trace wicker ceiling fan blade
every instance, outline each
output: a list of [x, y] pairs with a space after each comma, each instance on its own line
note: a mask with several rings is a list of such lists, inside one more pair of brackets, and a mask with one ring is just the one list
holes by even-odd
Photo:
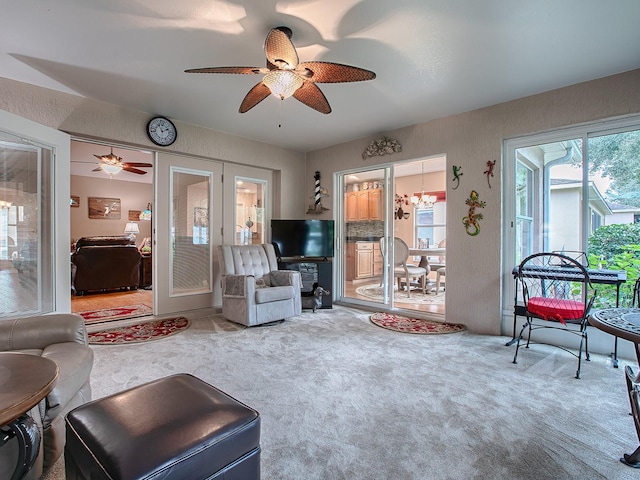
[[304, 104], [324, 114], [328, 114], [331, 113], [331, 108], [324, 94], [314, 83], [304, 82], [303, 86], [298, 89], [292, 96]]
[[265, 74], [269, 72], [269, 69], [262, 67], [229, 66], [227, 67], [217, 67], [197, 68], [185, 70], [185, 73], [209, 73], [232, 74]]
[[302, 76], [309, 81], [319, 83], [332, 83], [355, 82], [371, 80], [376, 78], [376, 74], [371, 71], [357, 67], [335, 63], [327, 62], [312, 61], [299, 64], [296, 70]]
[[271, 30], [267, 36], [264, 47], [266, 56], [269, 64], [281, 69], [293, 69], [298, 65], [299, 61], [297, 52], [291, 40], [292, 32], [288, 27], [278, 27]]
[[147, 173], [147, 172], [136, 168], [130, 167], [132, 166], [125, 165], [122, 169], [125, 171], [132, 173], [143, 175]]
[[153, 166], [153, 165], [149, 163], [131, 162], [127, 162], [123, 164], [123, 168], [130, 167], [143, 167], [148, 168]]
[[271, 92], [267, 86], [260, 82], [253, 87], [247, 94], [243, 100], [239, 109], [239, 113], [245, 113], [263, 100], [271, 94]]

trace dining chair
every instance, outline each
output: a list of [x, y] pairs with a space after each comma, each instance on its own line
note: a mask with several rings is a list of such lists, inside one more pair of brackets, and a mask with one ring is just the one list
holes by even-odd
[[395, 236], [394, 241], [394, 279], [397, 279], [398, 283], [398, 291], [402, 290], [402, 279], [405, 279], [405, 282], [407, 290], [407, 296], [410, 297], [411, 285], [411, 280], [415, 278], [420, 278], [422, 293], [425, 294], [427, 281], [427, 270], [426, 268], [407, 263], [409, 256], [409, 246], [401, 239]]
[[[423, 256], [419, 266], [407, 263], [409, 256], [409, 249], [406, 243], [401, 239], [396, 237], [394, 240], [394, 282], [397, 277], [398, 283], [398, 291], [402, 291], [402, 279], [404, 279], [407, 286], [407, 296], [410, 297], [411, 280], [415, 278], [420, 278], [420, 283], [423, 295], [426, 291], [427, 281], [427, 276], [430, 271], [429, 262]], [[384, 237], [379, 238], [380, 250], [384, 259], [385, 249]], [[382, 286], [385, 277], [382, 277], [380, 285]], [[422, 264], [424, 260], [427, 264]]]

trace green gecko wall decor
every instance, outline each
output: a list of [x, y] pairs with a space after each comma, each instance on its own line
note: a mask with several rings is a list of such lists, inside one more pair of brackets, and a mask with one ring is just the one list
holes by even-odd
[[453, 177], [454, 175], [453, 181], [455, 182], [455, 186], [451, 188], [453, 189], [457, 189], [459, 185], [460, 181], [460, 177], [464, 174], [461, 172], [462, 166], [458, 166], [454, 165], [452, 166], [453, 172]]
[[487, 205], [485, 201], [479, 201], [478, 194], [475, 190], [471, 190], [470, 197], [464, 202], [469, 206], [468, 215], [463, 218], [462, 221], [465, 226], [466, 233], [471, 236], [475, 236], [479, 234], [480, 228], [479, 220], [483, 219], [483, 214], [474, 212], [476, 208], [483, 208]]

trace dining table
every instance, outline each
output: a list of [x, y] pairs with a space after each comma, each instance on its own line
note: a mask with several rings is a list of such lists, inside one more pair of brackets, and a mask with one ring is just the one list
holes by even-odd
[[[637, 361], [640, 367], [640, 308], [608, 308], [593, 311], [588, 318], [589, 324], [600, 330], [615, 336], [631, 341], [634, 345]], [[630, 366], [625, 366], [625, 378], [630, 405], [637, 436], [640, 442], [640, 372], [636, 375]], [[632, 454], [625, 454], [620, 458], [620, 462], [635, 468], [640, 468], [640, 445]]]
[[420, 256], [421, 258], [419, 264], [420, 267], [424, 267], [429, 266], [431, 271], [435, 271], [439, 268], [444, 267], [444, 261], [441, 261], [440, 258], [435, 262], [429, 259], [429, 257], [446, 257], [446, 247], [431, 247], [429, 248], [409, 248], [409, 256]]
[[429, 248], [409, 248], [409, 255], [412, 256], [446, 256], [446, 247], [431, 247]]

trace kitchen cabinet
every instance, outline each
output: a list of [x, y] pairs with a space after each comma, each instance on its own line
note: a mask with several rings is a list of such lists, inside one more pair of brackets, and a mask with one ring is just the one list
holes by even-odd
[[368, 207], [369, 220], [383, 220], [383, 189], [376, 189], [372, 190], [369, 190]]
[[345, 200], [346, 220], [347, 222], [354, 221], [358, 220], [358, 192], [348, 192], [345, 196]]
[[346, 214], [346, 221], [360, 221], [383, 220], [383, 189], [371, 189], [354, 192], [347, 192], [345, 196]]
[[356, 242], [347, 244], [347, 280], [356, 280], [370, 278], [382, 275], [383, 267], [383, 262], [378, 242]]
[[356, 279], [373, 277], [373, 242], [356, 242]]

